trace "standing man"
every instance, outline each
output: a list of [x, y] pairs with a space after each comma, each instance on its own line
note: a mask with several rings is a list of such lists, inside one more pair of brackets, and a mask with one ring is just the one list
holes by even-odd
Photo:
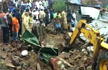
[[12, 31], [12, 15], [10, 15], [10, 11], [7, 15], [7, 19], [9, 28], [10, 34], [8, 35], [12, 38], [13, 37], [12, 34], [13, 34]]
[[2, 25], [3, 35], [3, 42], [6, 44], [10, 43], [9, 42], [9, 31], [7, 19], [6, 12], [4, 10], [0, 15], [0, 23], [2, 24], [1, 27]]
[[48, 10], [46, 11], [45, 22], [46, 26], [50, 23], [51, 19], [50, 18], [50, 12]]
[[53, 0], [49, 0], [49, 7], [50, 9], [53, 8]]
[[18, 18], [19, 26], [19, 31], [18, 35], [20, 38], [21, 34], [22, 30], [21, 32], [22, 28], [22, 19], [21, 14], [19, 10], [20, 9], [16, 9], [16, 11], [15, 16], [16, 14], [18, 16], [17, 20]]
[[39, 12], [39, 19], [44, 19], [46, 15], [43, 9], [42, 8]]
[[30, 16], [29, 18], [29, 13], [27, 9], [26, 12], [25, 11], [22, 15], [22, 36], [24, 32], [29, 29], [29, 20]]
[[67, 16], [68, 29], [70, 32], [71, 30], [71, 26], [72, 20], [75, 21], [75, 19], [71, 13], [71, 11], [68, 11]]
[[67, 30], [68, 26], [67, 28], [67, 13], [63, 10], [61, 14], [62, 16], [62, 23], [63, 29]]
[[47, 8], [49, 5], [48, 6], [48, 1], [47, 0], [43, 0], [44, 8], [47, 9]]
[[12, 18], [12, 27], [13, 37], [13, 41], [17, 42], [16, 43], [17, 46], [18, 36], [19, 28], [19, 24], [18, 20], [19, 16], [18, 15], [14, 15], [16, 16]]

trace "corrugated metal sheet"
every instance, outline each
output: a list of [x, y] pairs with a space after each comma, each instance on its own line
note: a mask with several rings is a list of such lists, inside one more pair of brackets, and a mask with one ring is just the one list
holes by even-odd
[[81, 0], [68, 0], [70, 1], [77, 4], [81, 4]]

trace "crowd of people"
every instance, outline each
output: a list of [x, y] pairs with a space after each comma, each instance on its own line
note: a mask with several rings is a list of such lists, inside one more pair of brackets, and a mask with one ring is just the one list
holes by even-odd
[[39, 1], [41, 0], [35, 1], [36, 0], [31, 1], [31, 0], [26, 3], [22, 3], [24, 2], [22, 0], [21, 3], [17, 3], [13, 2], [12, 3], [7, 9], [5, 7], [0, 15], [0, 23], [2, 27], [3, 35], [3, 40], [5, 44], [8, 44], [9, 43], [9, 39], [13, 39], [11, 40], [17, 44], [18, 39], [23, 35], [26, 30], [27, 30], [35, 35], [36, 35], [36, 36], [41, 43], [44, 36], [45, 36], [44, 29], [46, 27], [51, 23], [53, 23], [55, 29], [57, 34], [62, 33], [63, 31], [63, 29], [71, 30], [71, 25], [72, 21], [75, 21], [76, 19], [74, 15], [73, 16], [71, 11], [65, 12], [64, 10], [62, 11], [55, 12], [53, 8], [53, 4], [52, 0], [48, 1], [48, 0]]

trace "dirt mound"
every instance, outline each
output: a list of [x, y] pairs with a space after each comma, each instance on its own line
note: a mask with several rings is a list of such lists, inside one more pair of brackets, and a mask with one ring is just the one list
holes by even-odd
[[[51, 66], [48, 64], [47, 64], [40, 60], [40, 58], [37, 53], [36, 53], [33, 51], [29, 51], [29, 53], [26, 57], [22, 57], [21, 54], [21, 49], [19, 49], [15, 50], [16, 47], [11, 46], [11, 44], [9, 45], [3, 45], [0, 49], [0, 54], [1, 52], [0, 59], [0, 69], [9, 70], [16, 70], [14, 69], [19, 70], [52, 70]], [[89, 70], [91, 69], [92, 59], [92, 51], [84, 50], [88, 45], [84, 46], [85, 44], [82, 40], [78, 39], [77, 39], [74, 44], [75, 45], [70, 46], [73, 47], [70, 51], [69, 49], [69, 52], [61, 51], [59, 52], [58, 57], [62, 58], [63, 59], [70, 64], [71, 64], [72, 67], [66, 66], [65, 64], [65, 69], [68, 70], [68, 69], [73, 70], [71, 69], [76, 70]], [[59, 47], [62, 45], [65, 47], [66, 47], [66, 43], [64, 42], [68, 41], [63, 37], [66, 35], [62, 34], [58, 35], [50, 33], [46, 33], [46, 36], [43, 41], [42, 44], [47, 47], [56, 47], [60, 49]], [[0, 44], [2, 44], [2, 33], [0, 36]], [[19, 47], [21, 46], [21, 42], [19, 42]]]

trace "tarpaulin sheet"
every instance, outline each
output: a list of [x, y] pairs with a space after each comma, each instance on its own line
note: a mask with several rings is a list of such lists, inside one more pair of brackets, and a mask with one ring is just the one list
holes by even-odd
[[28, 31], [27, 29], [23, 35], [22, 34], [21, 40], [24, 40], [26, 45], [30, 44], [36, 46], [40, 46], [39, 43], [39, 42], [36, 36]]

